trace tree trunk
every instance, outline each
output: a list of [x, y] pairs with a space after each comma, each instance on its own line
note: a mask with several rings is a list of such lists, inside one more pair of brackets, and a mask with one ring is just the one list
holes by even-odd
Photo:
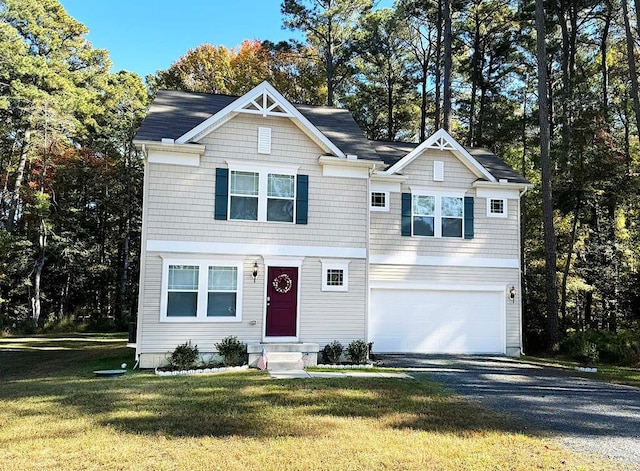
[[428, 63], [423, 63], [423, 67], [421, 81], [421, 119], [420, 124], [420, 142], [424, 142], [426, 139], [426, 135], [427, 97], [427, 85]]
[[612, 14], [611, 10], [611, 2], [607, 0], [606, 4], [607, 4], [601, 41], [600, 45], [601, 65], [602, 87], [602, 112], [605, 117], [605, 121], [608, 126], [609, 120], [608, 91], [608, 75], [607, 52], [607, 44]]
[[575, 243], [577, 231], [580, 210], [582, 202], [582, 194], [579, 190], [576, 198], [576, 202], [574, 210], [572, 229], [569, 245], [566, 262], [564, 267], [561, 285], [561, 303], [560, 307], [561, 313], [561, 321], [562, 329], [566, 330], [566, 314], [567, 292], [567, 285]]
[[327, 51], [325, 55], [325, 62], [327, 74], [327, 106], [334, 106], [334, 59], [333, 55], [332, 32], [332, 25], [330, 20], [327, 26], [327, 32], [328, 44]]
[[24, 136], [19, 163], [16, 173], [16, 177], [14, 185], [14, 189], [11, 197], [7, 219], [7, 223], [6, 227], [8, 232], [13, 234], [16, 230], [16, 218], [18, 207], [20, 200], [20, 191], [24, 177], [24, 173], [27, 160], [29, 143], [31, 134], [31, 130], [26, 130]]
[[451, 132], [451, 119], [452, 93], [451, 80], [452, 58], [452, 23], [451, 0], [444, 0], [444, 76], [443, 123], [443, 127], [447, 132]]
[[442, 127], [441, 116], [442, 112], [441, 107], [441, 93], [442, 78], [441, 74], [442, 56], [443, 17], [442, 19], [443, 1], [445, 0], [438, 0], [437, 27], [436, 53], [435, 81], [435, 99], [434, 122], [434, 127], [436, 131]]
[[45, 264], [46, 258], [47, 231], [44, 219], [42, 217], [40, 223], [39, 248], [39, 256], [36, 262], [34, 278], [34, 294], [32, 298], [32, 319], [37, 325], [41, 314], [41, 286], [42, 272]]
[[630, 79], [631, 83], [631, 92], [638, 134], [640, 137], [640, 102], [638, 80], [634, 52], [634, 39], [631, 31], [627, 0], [623, 0], [622, 4], [624, 21], [626, 37], [627, 55]]
[[387, 124], [388, 140], [393, 141], [395, 137], [394, 127], [393, 122], [393, 88], [394, 84], [392, 78], [391, 65], [387, 63]]
[[472, 77], [470, 103], [469, 116], [469, 129], [467, 143], [469, 147], [474, 147], [474, 133], [476, 96], [480, 74], [479, 72], [480, 58], [480, 19], [478, 9], [479, 7], [476, 3], [474, 18], [475, 23], [474, 34], [474, 49], [472, 57]]
[[558, 309], [556, 267], [556, 242], [553, 215], [552, 185], [551, 180], [552, 176], [550, 154], [550, 134], [549, 109], [547, 91], [547, 62], [545, 14], [543, 0], [536, 0], [536, 7], [535, 20], [537, 36], [537, 57], [540, 142], [542, 177], [543, 224], [546, 258], [545, 262], [547, 301], [547, 350], [556, 351], [558, 347]]

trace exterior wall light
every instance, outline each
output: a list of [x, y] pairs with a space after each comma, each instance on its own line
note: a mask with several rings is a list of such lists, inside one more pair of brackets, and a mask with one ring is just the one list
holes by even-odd
[[509, 296], [513, 303], [515, 303], [515, 301], [516, 291], [515, 286], [512, 286], [509, 291]]
[[255, 283], [258, 275], [258, 269], [259, 269], [257, 261], [255, 262], [254, 262], [252, 275], [254, 283]]

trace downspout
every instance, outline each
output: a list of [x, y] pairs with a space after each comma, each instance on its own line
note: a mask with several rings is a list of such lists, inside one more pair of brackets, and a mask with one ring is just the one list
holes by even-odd
[[[523, 267], [521, 263], [518, 272], [518, 281], [520, 294], [519, 307], [519, 315], [520, 319], [519, 326], [519, 332], [520, 354], [525, 356], [523, 338], [523, 298], [522, 294], [523, 292], [522, 275]], [[521, 234], [521, 213], [522, 209], [521, 204], [522, 198], [528, 190], [528, 186], [524, 186], [523, 190], [519, 194], [518, 207], [519, 207], [517, 224], [518, 230], [518, 241], [522, 241]], [[524, 260], [522, 255], [523, 249], [522, 244], [519, 243], [519, 253], [518, 260], [520, 261]]]
[[144, 299], [145, 291], [144, 287], [145, 283], [146, 261], [146, 254], [147, 212], [147, 197], [149, 182], [149, 177], [148, 158], [146, 146], [142, 144], [141, 148], [143, 155], [144, 163], [142, 207], [141, 242], [140, 253], [138, 302], [137, 317], [136, 321], [137, 325], [136, 332], [136, 362], [134, 369], [140, 364], [141, 356], [141, 344], [143, 321]]
[[366, 218], [365, 255], [365, 301], [365, 338], [367, 343], [369, 343], [368, 330], [369, 325], [370, 299], [370, 290], [369, 286], [370, 270], [370, 218], [371, 214], [370, 209], [370, 185], [371, 177], [375, 171], [377, 165], [373, 164], [373, 167], [369, 169], [366, 185], [365, 205], [366, 213]]

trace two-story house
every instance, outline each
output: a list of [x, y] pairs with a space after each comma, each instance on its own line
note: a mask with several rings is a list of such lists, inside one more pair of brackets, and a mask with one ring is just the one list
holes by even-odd
[[170, 91], [159, 91], [134, 141], [145, 155], [141, 268], [136, 350], [141, 368], [161, 365], [176, 346], [189, 340], [205, 353], [215, 352], [215, 343], [232, 334], [248, 344], [252, 362], [263, 348], [299, 352], [307, 364], [315, 364], [318, 349], [335, 339], [345, 344], [360, 338], [373, 343], [376, 352], [487, 353], [518, 355], [521, 351], [520, 255], [519, 232], [520, 197], [530, 184], [487, 149], [464, 149], [446, 131], [439, 131], [422, 144], [368, 142], [347, 110], [290, 103], [266, 81], [241, 97]]

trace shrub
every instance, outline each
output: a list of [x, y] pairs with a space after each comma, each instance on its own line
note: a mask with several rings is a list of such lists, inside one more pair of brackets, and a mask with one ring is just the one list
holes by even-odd
[[367, 361], [369, 348], [367, 344], [364, 340], [354, 340], [348, 345], [347, 350], [348, 355], [352, 362], [356, 364], [365, 364]]
[[585, 332], [573, 332], [561, 343], [561, 352], [578, 361], [585, 362], [593, 362], [599, 360], [609, 364], [624, 365], [637, 365], [640, 361], [640, 338], [629, 331], [614, 332], [589, 330]]
[[237, 336], [228, 336], [219, 343], [214, 344], [223, 360], [224, 366], [241, 366], [245, 361], [247, 346], [246, 344], [238, 340]]
[[186, 370], [191, 369], [194, 367], [199, 356], [199, 351], [197, 346], [192, 346], [190, 341], [184, 344], [178, 345], [172, 353], [169, 359], [170, 366], [177, 370]]
[[336, 364], [340, 362], [340, 359], [344, 349], [343, 345], [339, 341], [335, 340], [329, 344], [325, 345], [322, 350], [322, 358], [324, 363], [332, 364]]

